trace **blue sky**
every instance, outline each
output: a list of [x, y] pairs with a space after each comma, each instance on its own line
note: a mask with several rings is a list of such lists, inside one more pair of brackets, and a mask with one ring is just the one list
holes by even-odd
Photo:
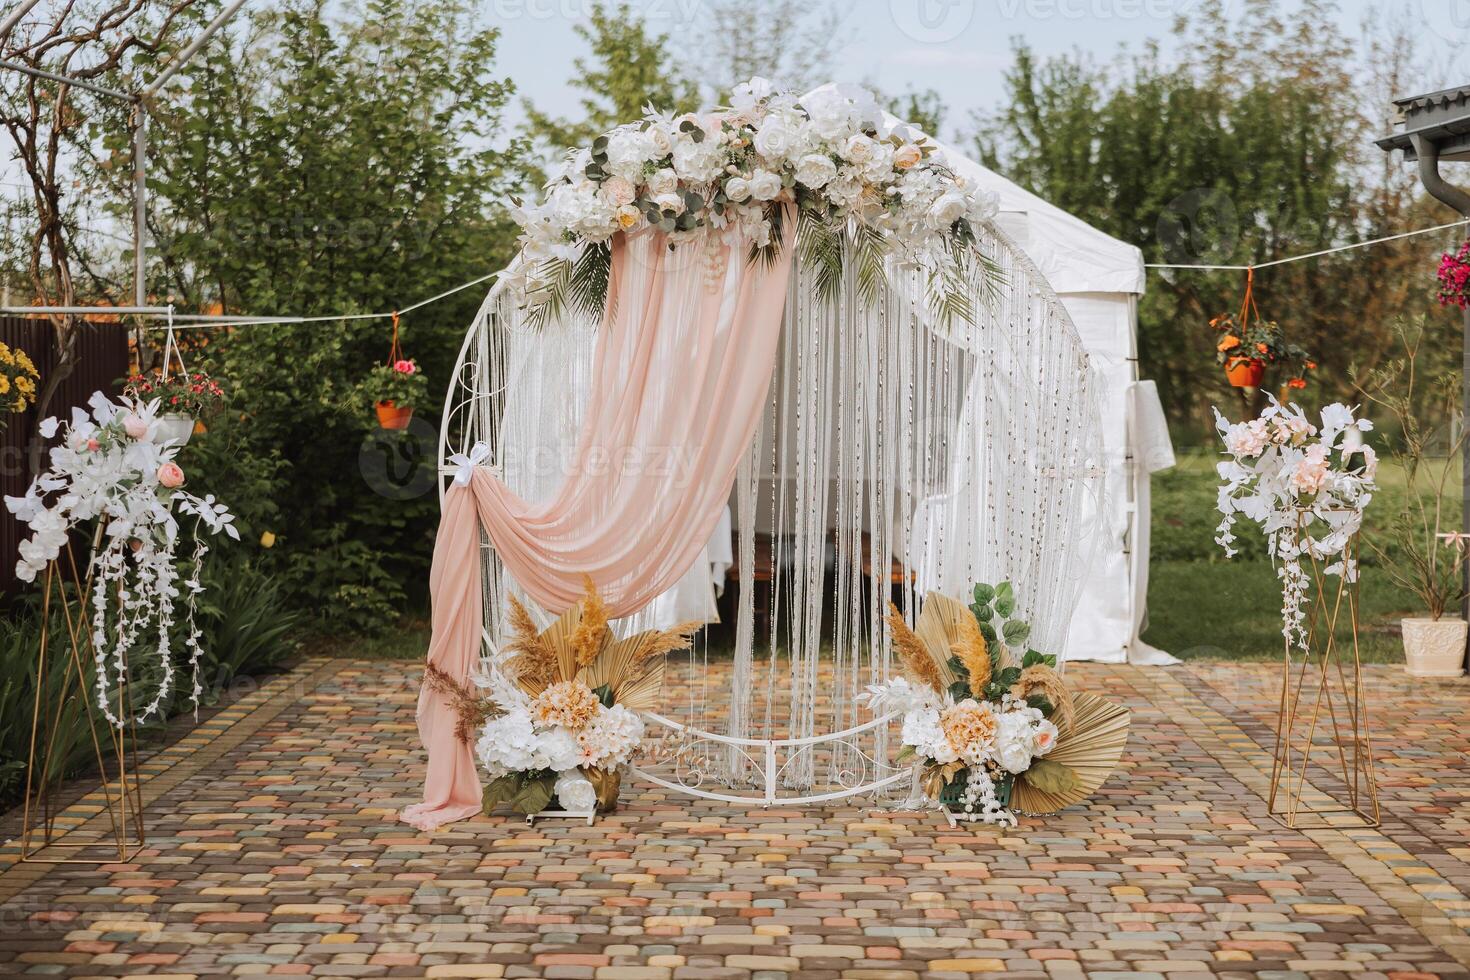
[[[1009, 62], [1012, 39], [1020, 36], [1042, 55], [1080, 49], [1105, 61], [1125, 46], [1136, 49], [1147, 39], [1158, 39], [1167, 46], [1174, 17], [1195, 10], [1203, 0], [842, 0], [851, 41], [842, 53], [839, 81], [874, 81], [887, 92], [932, 88], [940, 92], [950, 108], [945, 131], [967, 120], [971, 108], [991, 109], [1002, 96], [1002, 74]], [[501, 67], [539, 107], [560, 114], [575, 113], [576, 92], [568, 87], [573, 58], [584, 50], [573, 30], [594, 0], [488, 0], [488, 18], [502, 28]], [[1424, 27], [1425, 91], [1470, 77], [1470, 58], [1465, 57], [1464, 41], [1470, 40], [1470, 0], [1339, 0], [1342, 30], [1355, 36], [1365, 15], [1400, 16]], [[693, 41], [705, 14], [700, 0], [632, 0], [654, 28], [674, 34], [692, 56], [698, 53]]]

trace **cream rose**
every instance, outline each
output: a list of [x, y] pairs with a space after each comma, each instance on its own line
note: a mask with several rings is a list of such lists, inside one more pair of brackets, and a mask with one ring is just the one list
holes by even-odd
[[661, 211], [672, 212], [677, 215], [683, 212], [685, 208], [684, 201], [681, 195], [672, 192], [655, 195], [654, 202]]
[[620, 207], [631, 204], [636, 196], [636, 190], [632, 182], [620, 176], [613, 176], [602, 183], [601, 188], [603, 194], [609, 202], [615, 206]]
[[677, 174], [671, 169], [662, 169], [657, 171], [648, 178], [647, 187], [650, 194], [654, 196], [672, 193], [676, 190], [678, 181]]
[[626, 231], [635, 228], [643, 222], [643, 214], [635, 205], [626, 204], [618, 208], [617, 215], [617, 221], [620, 228]]
[[745, 177], [735, 176], [725, 182], [724, 189], [727, 200], [736, 203], [744, 202], [751, 194], [750, 182]]
[[798, 130], [783, 115], [772, 114], [762, 122], [754, 138], [755, 149], [762, 155], [773, 162], [780, 162], [793, 152], [798, 138]]
[[922, 161], [923, 155], [921, 148], [911, 143], [906, 143], [896, 149], [894, 156], [893, 164], [896, 169], [903, 170], [911, 169]]
[[863, 134], [855, 134], [847, 140], [842, 152], [842, 156], [851, 163], [858, 164], [863, 164], [872, 158], [875, 147], [874, 141], [869, 137]]

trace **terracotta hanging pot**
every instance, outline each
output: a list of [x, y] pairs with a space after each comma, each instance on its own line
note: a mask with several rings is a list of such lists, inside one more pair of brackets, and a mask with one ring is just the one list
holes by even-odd
[[392, 400], [376, 402], [375, 408], [379, 424], [382, 429], [397, 431], [407, 429], [414, 411], [412, 406], [397, 406]]
[[1235, 357], [1226, 362], [1225, 368], [1228, 381], [1233, 387], [1259, 387], [1264, 376], [1266, 365], [1264, 361], [1246, 357]]

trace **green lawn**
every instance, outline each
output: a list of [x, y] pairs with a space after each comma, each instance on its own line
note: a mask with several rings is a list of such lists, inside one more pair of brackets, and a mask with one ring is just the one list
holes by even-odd
[[[1151, 644], [1187, 659], [1273, 660], [1281, 655], [1280, 588], [1261, 539], [1248, 525], [1238, 528], [1242, 556], [1226, 561], [1212, 538], [1218, 517], [1215, 507], [1215, 456], [1203, 453], [1181, 453], [1177, 467], [1154, 475], [1152, 503], [1152, 555], [1149, 596], [1149, 626], [1143, 637]], [[1416, 611], [1415, 597], [1394, 586], [1382, 569], [1366, 560], [1361, 588], [1360, 645], [1365, 662], [1402, 662], [1397, 620]], [[367, 659], [421, 660], [428, 646], [429, 628], [424, 619], [408, 619], [374, 636], [332, 639], [314, 646], [310, 653]], [[1402, 471], [1387, 463], [1380, 470], [1381, 491], [1369, 508], [1367, 534], [1384, 534], [1379, 524], [1405, 506]], [[1451, 503], [1451, 513], [1458, 513], [1458, 500]], [[1458, 496], [1458, 481], [1449, 493]]]
[[[1143, 639], [1184, 659], [1270, 660], [1281, 656], [1280, 593], [1274, 569], [1266, 558], [1263, 539], [1248, 525], [1237, 526], [1242, 555], [1227, 561], [1212, 539], [1218, 516], [1215, 506], [1217, 456], [1201, 453], [1181, 454], [1176, 468], [1155, 474], [1153, 481], [1149, 626]], [[1402, 662], [1397, 620], [1416, 611], [1415, 596], [1397, 587], [1366, 557], [1361, 586], [1360, 640], [1363, 659], [1376, 662]], [[1384, 535], [1383, 524], [1406, 506], [1403, 470], [1386, 463], [1379, 470], [1380, 491], [1368, 508], [1365, 535]], [[1456, 479], [1446, 494], [1457, 498], [1460, 486]], [[1458, 515], [1457, 499], [1449, 504], [1449, 514]]]

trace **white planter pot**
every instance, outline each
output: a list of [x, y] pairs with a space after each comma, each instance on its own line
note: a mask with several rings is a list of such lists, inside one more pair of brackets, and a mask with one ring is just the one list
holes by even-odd
[[159, 417], [157, 422], [156, 439], [160, 445], [183, 447], [189, 442], [194, 430], [195, 420], [189, 416], [181, 414], [167, 414]]
[[1427, 618], [1405, 618], [1401, 622], [1408, 675], [1418, 677], [1456, 677], [1462, 675], [1466, 651], [1467, 630], [1470, 626], [1464, 619], [1444, 617], [1438, 620]]

